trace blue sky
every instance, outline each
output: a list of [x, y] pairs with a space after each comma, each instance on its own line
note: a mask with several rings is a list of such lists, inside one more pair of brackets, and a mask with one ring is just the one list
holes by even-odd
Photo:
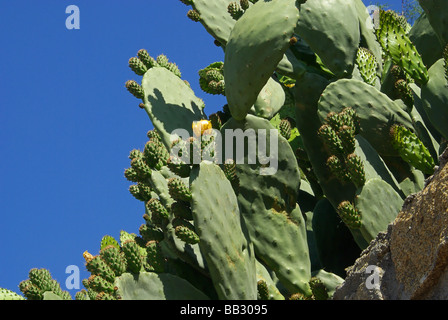
[[[0, 147], [2, 155], [0, 159], [0, 286], [18, 292], [18, 282], [27, 279], [30, 268], [47, 268], [60, 283], [65, 291], [66, 267], [72, 265], [79, 266], [81, 280], [87, 277], [82, 254], [85, 250], [97, 255], [101, 238], [106, 234], [118, 238], [120, 230], [138, 233], [144, 211], [143, 203], [134, 199], [128, 192], [129, 183], [123, 176], [124, 169], [129, 167], [128, 153], [134, 148], [142, 148], [147, 139], [145, 134], [152, 126], [145, 112], [138, 108], [138, 100], [131, 96], [123, 86], [127, 79], [141, 80], [129, 68], [127, 62], [141, 48], [146, 48], [153, 57], [164, 53], [181, 68], [183, 79], [188, 80], [197, 96], [204, 100], [207, 114], [220, 110], [225, 102], [223, 97], [206, 94], [200, 90], [197, 71], [216, 61], [223, 61], [223, 54], [199, 23], [194, 23], [186, 17], [187, 7], [178, 0], [150, 1], [137, 0], [119, 1], [90, 0], [50, 1], [21, 0], [17, 1], [1, 1], [0, 8]], [[65, 11], [68, 5], [78, 5], [80, 12], [80, 30], [68, 30], [64, 24], [68, 15]], [[401, 0], [391, 0], [385, 1], [394, 9], [401, 8]], [[69, 290], [73, 297], [78, 290]]]

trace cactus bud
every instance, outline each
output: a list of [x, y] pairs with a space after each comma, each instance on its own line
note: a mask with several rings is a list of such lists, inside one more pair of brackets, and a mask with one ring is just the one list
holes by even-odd
[[358, 188], [362, 187], [365, 183], [366, 179], [365, 180], [365, 175], [364, 166], [360, 157], [353, 153], [347, 156], [346, 160], [346, 164], [348, 171], [350, 174], [351, 180], [355, 185]]
[[147, 136], [149, 140], [156, 140], [161, 141], [160, 135], [158, 133], [155, 129], [151, 130], [150, 129], [147, 133]]
[[129, 159], [131, 160], [135, 158], [143, 158], [143, 154], [140, 150], [134, 149], [132, 150], [131, 151], [129, 155]]
[[328, 158], [326, 163], [330, 170], [340, 181], [344, 182], [348, 182], [350, 181], [350, 177], [347, 173], [343, 165], [338, 157], [334, 155], [333, 155]]
[[173, 225], [175, 228], [175, 233], [178, 238], [186, 243], [190, 244], [194, 244], [199, 243], [200, 240], [198, 235], [196, 233], [192, 224], [187, 221], [182, 219], [177, 218], [173, 220]]
[[160, 226], [169, 219], [169, 213], [165, 207], [163, 205], [158, 199], [152, 198], [146, 204], [146, 208], [148, 212], [151, 216], [149, 217], [151, 222], [156, 226]]
[[269, 300], [269, 290], [267, 284], [264, 280], [259, 280], [257, 283], [258, 300]]
[[96, 275], [91, 275], [88, 279], [88, 287], [98, 292], [104, 292], [113, 293], [114, 291], [114, 285], [110, 282], [109, 282], [100, 276]]
[[174, 177], [175, 178], [170, 178], [168, 181], [168, 185], [169, 193], [173, 199], [178, 200], [189, 202], [191, 199], [191, 193], [189, 189], [185, 184], [180, 178]]
[[170, 156], [170, 157], [167, 162], [167, 165], [170, 170], [170, 171], [183, 178], [189, 177], [191, 170], [191, 169], [190, 165], [183, 162], [182, 161], [179, 157], [175, 156]]
[[361, 226], [361, 216], [359, 212], [354, 206], [353, 204], [348, 201], [342, 201], [338, 206], [336, 211], [342, 220], [349, 228], [354, 229], [359, 229]]
[[20, 290], [28, 300], [42, 300], [43, 296], [43, 292], [35, 285], [31, 282], [31, 281], [27, 280], [26, 281], [22, 281], [19, 287]]
[[146, 67], [148, 69], [149, 69], [158, 65], [154, 58], [150, 56], [146, 50], [144, 49], [140, 49], [137, 54], [138, 57], [141, 61]]
[[149, 140], [145, 145], [143, 153], [145, 162], [147, 163], [150, 168], [154, 169], [159, 170], [166, 165], [169, 157], [169, 152], [166, 148], [163, 143], [158, 140]]
[[227, 159], [223, 165], [222, 168], [224, 173], [227, 178], [231, 183], [232, 186], [235, 191], [238, 191], [239, 185], [239, 179], [237, 175], [236, 168], [236, 164], [233, 159]]
[[89, 297], [87, 291], [84, 289], [82, 289], [76, 293], [75, 296], [75, 300], [89, 300]]
[[115, 278], [115, 273], [103, 259], [98, 255], [94, 257], [88, 262], [86, 262], [86, 269], [93, 275], [98, 275], [108, 281], [113, 282]]
[[243, 10], [247, 10], [249, 7], [249, 1], [247, 0], [240, 0], [240, 5]]
[[187, 12], [187, 17], [191, 19], [191, 20], [195, 22], [199, 22], [201, 19], [199, 12], [196, 10], [192, 9]]
[[132, 168], [129, 168], [125, 169], [124, 174], [125, 178], [129, 181], [134, 182], [139, 182], [139, 175], [135, 169], [131, 167]]
[[291, 136], [291, 124], [289, 120], [287, 119], [283, 119], [280, 121], [279, 128], [280, 134], [286, 139], [288, 140]]
[[34, 268], [29, 271], [29, 278], [31, 282], [39, 288], [42, 292], [49, 291], [51, 288], [51, 282], [52, 278], [50, 272], [46, 269], [40, 269]]
[[301, 293], [295, 293], [290, 296], [288, 300], [309, 300], [306, 296]]
[[330, 125], [326, 124], [324, 124], [319, 128], [318, 132], [318, 136], [323, 140], [325, 145], [326, 145], [330, 152], [336, 155], [339, 155], [344, 154], [344, 150], [342, 142], [338, 135], [337, 135], [335, 131]]
[[124, 241], [122, 245], [122, 249], [126, 258], [128, 269], [131, 273], [138, 274], [140, 271], [143, 265], [143, 260], [141, 255], [140, 250], [135, 240], [129, 239], [125, 241]]
[[334, 112], [329, 112], [326, 117], [324, 123], [332, 127], [335, 131], [338, 131], [342, 125], [341, 119], [339, 114]]
[[116, 300], [112, 294], [105, 292], [100, 292], [96, 295], [95, 300], [102, 300], [107, 301], [112, 300]]
[[410, 112], [411, 109], [412, 110], [414, 103], [414, 98], [412, 89], [411, 89], [406, 81], [402, 79], [399, 79], [395, 84], [395, 89], [397, 90], [398, 96], [405, 104]]
[[129, 92], [137, 98], [139, 99], [143, 99], [144, 97], [144, 93], [143, 89], [136, 81], [132, 80], [128, 80], [125, 85], [125, 86]]
[[131, 166], [135, 171], [138, 175], [138, 179], [141, 181], [146, 179], [150, 177], [152, 171], [151, 170], [151, 169], [146, 163], [143, 159], [139, 158], [135, 158], [131, 160]]
[[160, 273], [164, 272], [165, 266], [164, 268], [165, 260], [162, 250], [159, 245], [156, 241], [148, 241], [146, 244], [147, 258], [147, 262], [152, 268], [154, 272]]
[[164, 239], [164, 235], [162, 230], [161, 230], [157, 227], [150, 224], [142, 224], [139, 229], [139, 232], [144, 241], [149, 241], [154, 240], [159, 242], [163, 240]]
[[181, 78], [181, 72], [179, 68], [174, 62], [170, 62], [170, 64], [169, 62], [166, 68], [173, 73], [178, 77]]
[[144, 63], [138, 58], [137, 57], [134, 57], [130, 58], [128, 63], [131, 70], [135, 72], [138, 75], [143, 76], [146, 72], [148, 69]]
[[241, 8], [239, 4], [236, 2], [230, 2], [227, 9], [229, 14], [231, 15], [233, 19], [237, 20], [242, 16], [244, 12]]
[[342, 143], [345, 153], [350, 153], [354, 152], [356, 145], [356, 141], [354, 136], [354, 132], [353, 128], [346, 125], [343, 125], [337, 133]]
[[329, 296], [328, 291], [323, 282], [319, 279], [315, 277], [312, 277], [309, 283], [311, 290], [312, 290], [314, 299], [317, 300], [328, 300]]
[[359, 133], [360, 127], [360, 123], [358, 118], [354, 109], [350, 107], [345, 107], [339, 114], [339, 118], [343, 127], [345, 125], [352, 128], [352, 134], [355, 135]]
[[123, 255], [120, 251], [119, 249], [112, 245], [108, 245], [100, 251], [100, 256], [107, 264], [111, 269], [117, 277], [126, 272], [126, 270], [127, 266], [126, 261]]
[[289, 42], [290, 46], [294, 46], [298, 41], [297, 37], [294, 36], [290, 38]]

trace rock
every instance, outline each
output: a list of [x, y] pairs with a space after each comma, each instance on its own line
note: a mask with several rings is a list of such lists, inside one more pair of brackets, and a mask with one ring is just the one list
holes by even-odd
[[434, 175], [427, 179], [423, 190], [408, 197], [396, 219], [388, 227], [387, 231], [379, 234], [362, 253], [352, 266], [347, 269], [347, 276], [344, 282], [335, 291], [333, 299], [337, 300], [346, 299], [373, 300], [399, 300], [420, 299], [443, 300], [448, 299], [448, 164], [448, 147], [440, 157]]

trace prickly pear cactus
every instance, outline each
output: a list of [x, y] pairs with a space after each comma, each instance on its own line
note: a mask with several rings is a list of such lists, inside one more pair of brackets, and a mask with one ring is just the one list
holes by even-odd
[[[201, 24], [225, 53], [224, 61], [217, 61], [198, 70], [198, 81], [203, 92], [195, 94], [181, 74], [180, 68], [165, 55], [151, 57], [144, 48], [128, 61], [129, 66], [142, 81], [128, 80], [125, 86], [149, 117], [151, 126], [144, 147], [129, 152], [129, 166], [123, 175], [131, 184], [129, 191], [146, 212], [136, 233], [121, 231], [119, 240], [105, 235], [96, 253], [84, 252], [85, 266], [90, 275], [74, 298], [78, 300], [209, 299], [331, 300], [335, 288], [343, 282], [346, 270], [375, 237], [393, 221], [408, 195], [423, 188], [424, 179], [431, 175], [448, 140], [448, 57], [446, 0], [420, 1], [425, 12], [412, 28], [400, 15], [390, 11], [379, 11], [379, 24], [375, 29], [362, 0], [297, 0], [180, 0], [187, 5], [186, 16]], [[72, 299], [45, 269], [32, 269], [27, 280], [18, 284], [23, 296], [6, 289], [0, 289], [0, 299]], [[209, 113], [200, 94], [220, 94], [228, 101], [219, 112]]]

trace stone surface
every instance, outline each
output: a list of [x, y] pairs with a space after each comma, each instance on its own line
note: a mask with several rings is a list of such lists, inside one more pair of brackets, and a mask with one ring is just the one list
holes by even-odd
[[347, 268], [347, 276], [343, 284], [336, 289], [333, 299], [392, 300], [425, 299], [448, 299], [448, 164], [448, 148], [440, 157], [439, 165], [436, 169], [434, 175], [427, 179], [424, 190], [408, 197], [396, 219], [388, 227], [387, 231], [379, 234], [361, 254], [353, 266]]

